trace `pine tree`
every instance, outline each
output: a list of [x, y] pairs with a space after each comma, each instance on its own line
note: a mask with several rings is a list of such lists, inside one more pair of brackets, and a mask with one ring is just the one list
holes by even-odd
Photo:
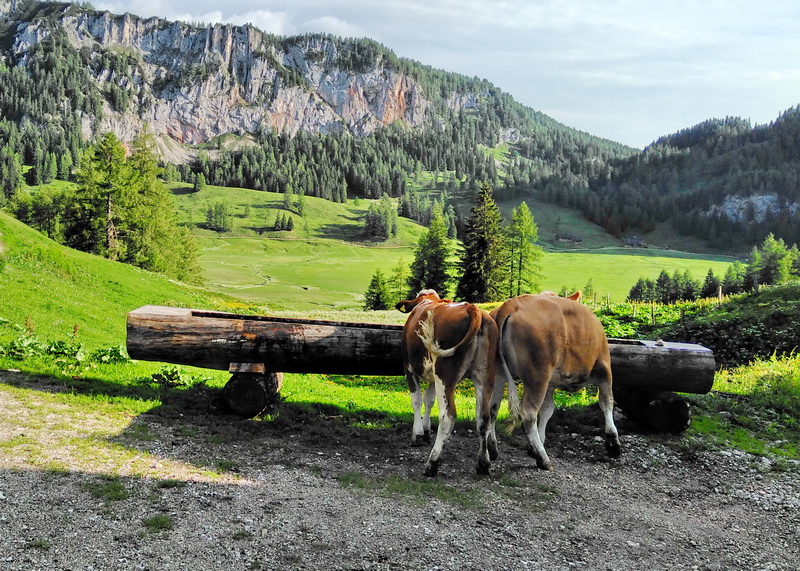
[[373, 275], [371, 281], [365, 294], [365, 300], [364, 309], [368, 311], [371, 310], [385, 310], [390, 308], [390, 293], [386, 282], [380, 269], [377, 269]]
[[709, 268], [708, 272], [702, 285], [700, 292], [700, 297], [705, 298], [716, 297], [721, 283], [719, 279], [714, 275], [713, 269]]
[[506, 230], [508, 249], [508, 257], [509, 297], [519, 296], [523, 293], [530, 293], [538, 289], [538, 281], [541, 275], [541, 270], [539, 262], [542, 256], [542, 250], [534, 244], [538, 237], [538, 230], [533, 217], [526, 203], [522, 202], [513, 212], [511, 222]]
[[439, 210], [435, 210], [427, 231], [420, 237], [410, 269], [410, 275], [408, 280], [409, 298], [413, 298], [419, 290], [428, 288], [436, 290], [443, 299], [447, 295], [452, 277], [449, 259], [451, 254], [451, 248], [442, 214]]
[[456, 297], [461, 300], [473, 302], [483, 302], [502, 299], [507, 283], [505, 272], [506, 258], [506, 246], [500, 211], [492, 196], [492, 190], [488, 183], [484, 182], [479, 191], [477, 204], [471, 210], [472, 216], [466, 221], [463, 252], [460, 259], [461, 275], [457, 288]]

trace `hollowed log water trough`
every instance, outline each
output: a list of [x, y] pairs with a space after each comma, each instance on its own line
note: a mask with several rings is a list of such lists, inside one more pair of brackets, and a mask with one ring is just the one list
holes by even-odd
[[[250, 417], [259, 414], [273, 401], [282, 381], [282, 373], [311, 373], [357, 375], [403, 376], [400, 346], [403, 326], [245, 315], [205, 310], [148, 305], [129, 312], [127, 319], [127, 350], [131, 358], [230, 371], [233, 375], [222, 391], [222, 397], [228, 407], [241, 416]], [[629, 418], [659, 432], [680, 432], [690, 424], [689, 404], [676, 393], [706, 394], [712, 387], [716, 363], [712, 351], [700, 345], [668, 342], [609, 339], [615, 402]]]

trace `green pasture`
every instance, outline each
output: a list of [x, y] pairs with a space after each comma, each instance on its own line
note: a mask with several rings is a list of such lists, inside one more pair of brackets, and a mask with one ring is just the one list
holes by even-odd
[[[369, 204], [368, 200], [353, 200], [340, 204], [309, 196], [304, 198], [303, 217], [283, 210], [283, 194], [245, 189], [208, 186], [197, 193], [184, 184], [173, 184], [182, 223], [193, 225], [200, 249], [200, 261], [208, 289], [233, 296], [273, 310], [359, 309], [373, 273], [380, 268], [386, 278], [399, 262], [408, 265], [413, 259], [415, 247], [424, 228], [406, 219], [398, 219], [398, 236], [384, 242], [366, 239], [363, 234], [364, 219]], [[725, 257], [652, 249], [627, 249], [619, 247], [618, 241], [565, 208], [532, 201], [531, 206], [540, 234], [541, 243], [546, 246], [553, 244], [558, 249], [546, 252], [542, 260], [541, 289], [583, 289], [591, 277], [598, 299], [610, 297], [612, 301], [622, 302], [639, 277], [655, 279], [663, 268], [670, 273], [688, 271], [701, 282], [710, 268], [721, 278], [731, 260]], [[233, 217], [233, 229], [226, 234], [203, 229], [208, 206], [223, 200]], [[555, 233], [569, 230], [579, 233], [593, 249], [569, 247], [550, 239]], [[273, 231], [272, 227], [277, 213], [292, 215], [295, 225], [293, 231]], [[507, 217], [516, 203], [504, 202], [499, 205]]]
[[217, 237], [199, 237], [200, 261], [209, 289], [234, 296], [271, 309], [353, 309], [363, 307], [363, 295], [375, 270], [381, 269], [386, 278], [400, 260], [407, 266], [413, 258], [413, 249], [409, 247], [376, 247], [325, 239], [290, 239], [238, 238], [221, 236]]

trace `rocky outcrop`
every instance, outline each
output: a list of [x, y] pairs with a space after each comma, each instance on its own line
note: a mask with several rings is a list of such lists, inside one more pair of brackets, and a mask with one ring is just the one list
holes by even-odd
[[[320, 133], [350, 132], [356, 135], [367, 135], [379, 127], [401, 121], [414, 127], [425, 123], [432, 109], [419, 84], [413, 78], [395, 71], [380, 56], [356, 72], [340, 64], [343, 41], [321, 36], [278, 38], [250, 26], [212, 25], [201, 27], [158, 19], [83, 10], [74, 5], [60, 5], [59, 13], [18, 23], [12, 48], [15, 57], [24, 62], [27, 51], [59, 27], [65, 31], [71, 45], [88, 58], [93, 79], [104, 94], [113, 89], [123, 93], [122, 104], [108, 99], [102, 119], [87, 117], [84, 122], [86, 135], [100, 131], [113, 131], [123, 140], [130, 140], [147, 122], [154, 133], [180, 143], [199, 144], [228, 133], [243, 134], [266, 128], [294, 134], [302, 130]], [[454, 109], [478, 106], [476, 96], [454, 96], [449, 103]], [[0, 0], [10, 11], [15, 0]]]
[[794, 215], [800, 208], [800, 202], [787, 203], [776, 194], [754, 194], [747, 196], [726, 196], [721, 204], [713, 206], [706, 211], [706, 215], [711, 216], [723, 214], [732, 221], [738, 222], [742, 221], [749, 222], [763, 222], [768, 215], [776, 215], [783, 211], [788, 211], [789, 215]]

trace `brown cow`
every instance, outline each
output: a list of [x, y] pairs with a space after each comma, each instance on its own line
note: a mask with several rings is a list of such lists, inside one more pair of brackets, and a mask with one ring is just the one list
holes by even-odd
[[[528, 453], [536, 459], [539, 469], [553, 469], [544, 447], [546, 425], [554, 410], [553, 393], [556, 388], [574, 390], [591, 383], [599, 386], [599, 403], [605, 419], [606, 448], [610, 456], [617, 457], [620, 453], [620, 444], [613, 418], [612, 378], [608, 343], [602, 324], [589, 308], [575, 301], [580, 295], [579, 291], [568, 299], [548, 293], [537, 295], [524, 295], [509, 300], [492, 312], [499, 331], [497, 375], [492, 402], [493, 408], [498, 406], [503, 394], [503, 388], [508, 382], [508, 399], [510, 413], [515, 422], [522, 422], [528, 441]], [[524, 388], [521, 404], [513, 379], [520, 379]], [[492, 425], [489, 436], [489, 447], [496, 451], [496, 436]]]
[[[427, 289], [419, 292], [415, 299], [401, 301], [395, 307], [401, 311], [410, 313], [405, 325], [401, 344], [404, 369], [410, 392], [414, 416], [411, 440], [413, 445], [421, 445], [420, 439], [430, 440], [430, 416], [435, 394], [439, 411], [439, 421], [436, 439], [424, 471], [426, 476], [435, 476], [438, 471], [443, 445], [450, 435], [456, 418], [454, 391], [459, 381], [468, 376], [472, 379], [476, 390], [476, 423], [480, 443], [476, 471], [481, 474], [489, 473], [490, 457], [487, 448], [487, 435], [496, 418], [498, 407], [491, 408], [492, 387], [495, 379], [495, 361], [498, 337], [496, 324], [487, 313], [473, 304], [457, 303], [441, 299], [435, 290]], [[428, 383], [423, 396], [421, 385], [424, 381]], [[426, 406], [423, 417], [422, 405]], [[492, 455], [496, 458], [496, 447]]]

